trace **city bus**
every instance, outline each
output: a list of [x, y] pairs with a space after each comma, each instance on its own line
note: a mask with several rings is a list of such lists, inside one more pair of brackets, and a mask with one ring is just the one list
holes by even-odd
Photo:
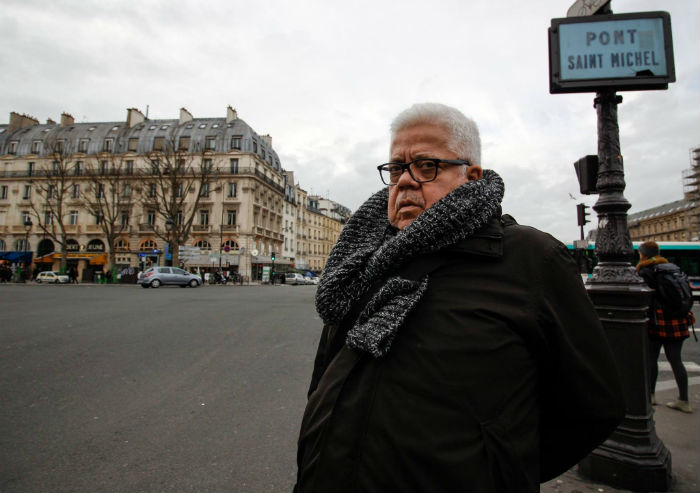
[[[660, 255], [669, 261], [679, 266], [684, 273], [688, 276], [693, 294], [693, 298], [700, 301], [700, 242], [684, 242], [658, 241]], [[590, 241], [588, 247], [584, 250], [576, 250], [572, 244], [567, 244], [567, 247], [571, 252], [578, 264], [583, 278], [590, 277], [598, 261], [595, 251], [595, 243]], [[634, 259], [631, 259], [632, 265], [636, 265], [639, 260], [637, 249], [642, 242], [636, 240], [633, 244], [635, 252]]]

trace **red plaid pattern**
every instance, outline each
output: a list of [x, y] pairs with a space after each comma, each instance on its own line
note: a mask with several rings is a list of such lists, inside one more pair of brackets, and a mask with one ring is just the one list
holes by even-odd
[[[661, 309], [655, 309], [655, 318], [656, 320], [649, 324], [649, 335], [659, 338], [670, 338], [681, 339], [689, 337], [689, 324], [687, 319], [681, 319], [667, 318]], [[691, 323], [694, 323], [694, 318], [691, 312], [690, 317], [692, 318]]]

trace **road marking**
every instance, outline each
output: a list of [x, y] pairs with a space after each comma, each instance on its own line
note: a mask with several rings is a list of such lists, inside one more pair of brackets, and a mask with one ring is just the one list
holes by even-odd
[[[700, 372], [700, 365], [694, 362], [683, 362], [685, 367], [688, 372]], [[669, 362], [665, 361], [658, 361], [658, 367], [659, 371], [671, 371], [671, 366]]]
[[[656, 387], [656, 392], [672, 389], [676, 388], [675, 380], [668, 380], [666, 381], [657, 382]], [[700, 385], [700, 377], [692, 377], [688, 379], [688, 386], [695, 385]]]

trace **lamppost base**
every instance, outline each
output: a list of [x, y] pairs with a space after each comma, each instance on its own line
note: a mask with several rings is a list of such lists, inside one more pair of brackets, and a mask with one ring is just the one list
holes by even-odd
[[597, 276], [585, 286], [596, 309], [615, 357], [625, 393], [626, 414], [622, 422], [607, 440], [579, 463], [579, 473], [589, 478], [616, 487], [637, 491], [666, 491], [671, 487], [672, 466], [670, 453], [656, 433], [649, 393], [649, 385], [647, 311], [652, 292], [634, 272], [634, 268], [623, 263], [601, 263], [598, 268]]
[[633, 434], [626, 435], [621, 426], [613, 435], [613, 437], [605, 442], [579, 463], [579, 473], [593, 480], [607, 484], [611, 486], [643, 492], [664, 492], [670, 489], [672, 481], [672, 460], [670, 452], [658, 438], [652, 429], [646, 437], [640, 437]]

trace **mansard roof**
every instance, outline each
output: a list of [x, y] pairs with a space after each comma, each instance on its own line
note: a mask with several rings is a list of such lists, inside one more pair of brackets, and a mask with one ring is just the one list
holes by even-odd
[[253, 142], [257, 144], [258, 154], [266, 156], [266, 160], [277, 170], [281, 171], [279, 156], [270, 145], [247, 124], [244, 120], [237, 118], [227, 123], [226, 118], [195, 118], [182, 123], [177, 119], [144, 120], [130, 128], [125, 122], [100, 122], [74, 123], [69, 125], [49, 124], [37, 124], [9, 132], [9, 125], [0, 125], [0, 155], [10, 154], [10, 142], [15, 142], [14, 156], [32, 155], [32, 144], [39, 140], [42, 144], [37, 155], [41, 156], [50, 155], [54, 142], [64, 141], [64, 148], [70, 152], [77, 152], [80, 141], [87, 141], [86, 154], [96, 154], [104, 151], [104, 139], [113, 139], [113, 152], [122, 153], [128, 150], [129, 139], [138, 138], [136, 153], [141, 154], [152, 151], [155, 137], [162, 137], [167, 141], [177, 142], [180, 137], [190, 137], [190, 152], [205, 149], [207, 137], [215, 137], [214, 152], [226, 153], [232, 150], [232, 137], [241, 137], [241, 152], [254, 152]]

